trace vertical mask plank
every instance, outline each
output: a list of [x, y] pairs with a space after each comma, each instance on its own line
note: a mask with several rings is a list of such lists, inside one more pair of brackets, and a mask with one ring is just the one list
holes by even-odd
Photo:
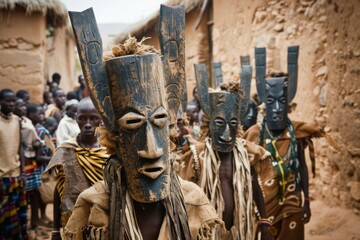
[[265, 84], [266, 64], [266, 48], [255, 48], [255, 59], [256, 79], [256, 85], [258, 94], [261, 101], [264, 102], [266, 101], [265, 96]]
[[214, 88], [220, 87], [218, 86], [222, 83], [223, 83], [222, 66], [221, 62], [213, 62], [212, 65], [212, 70], [214, 81]]
[[288, 100], [289, 102], [292, 101], [296, 94], [297, 88], [298, 68], [298, 62], [299, 46], [292, 46], [288, 47]]
[[112, 106], [109, 96], [109, 89], [106, 72], [104, 67], [102, 42], [93, 10], [92, 7], [82, 12], [69, 12], [69, 14], [76, 42], [79, 56], [83, 72], [86, 82], [90, 97], [101, 116], [103, 121], [108, 128], [113, 129], [113, 114], [111, 106]]
[[209, 103], [208, 83], [208, 78], [207, 69], [205, 64], [194, 64], [195, 74], [196, 80], [196, 84], [198, 91], [199, 99], [201, 107], [204, 112], [208, 117], [209, 115], [209, 108], [210, 110]]
[[[163, 57], [163, 61], [165, 76], [165, 81], [166, 101], [168, 105], [168, 109], [170, 118], [170, 123], [175, 125], [176, 121], [177, 113], [181, 101], [187, 101], [186, 91], [185, 68], [185, 9], [184, 5], [172, 6], [161, 5], [160, 9], [159, 26], [159, 36], [161, 51]], [[182, 103], [186, 105], [186, 103]]]

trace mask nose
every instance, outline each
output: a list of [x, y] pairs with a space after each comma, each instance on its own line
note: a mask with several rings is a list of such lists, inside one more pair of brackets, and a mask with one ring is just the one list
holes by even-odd
[[146, 128], [146, 140], [145, 149], [143, 150], [138, 151], [138, 156], [141, 158], [151, 159], [155, 159], [161, 157], [163, 154], [163, 149], [158, 147], [157, 145], [155, 136], [151, 124], [148, 123], [147, 127]]
[[277, 113], [281, 112], [280, 106], [278, 101], [276, 101], [275, 104], [275, 109], [274, 107], [273, 112]]
[[232, 140], [231, 134], [230, 133], [229, 124], [226, 124], [226, 127], [224, 133], [221, 137], [224, 141], [229, 142]]
[[253, 108], [250, 106], [249, 105], [248, 115], [247, 113], [247, 118], [250, 119], [255, 115], [254, 112]]

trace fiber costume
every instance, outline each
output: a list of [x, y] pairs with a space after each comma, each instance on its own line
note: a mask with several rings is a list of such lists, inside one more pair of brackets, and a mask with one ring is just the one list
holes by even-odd
[[[81, 235], [81, 226], [86, 226], [82, 232], [86, 232], [87, 239], [100, 239], [98, 240], [108, 239], [110, 221], [110, 200], [107, 185], [103, 182], [98, 182], [92, 187], [80, 194], [72, 216], [69, 221], [65, 229], [66, 234], [65, 239], [78, 239]], [[217, 216], [212, 207], [208, 199], [204, 196], [202, 191], [194, 184], [174, 176], [174, 180], [178, 181], [177, 185], [181, 187], [181, 191], [183, 196], [191, 233], [191, 239], [212, 239], [211, 230], [215, 224], [214, 220]], [[125, 223], [125, 232], [124, 239], [143, 239], [135, 216], [132, 200], [128, 193], [126, 194]], [[173, 239], [170, 234], [167, 218], [164, 218], [163, 223], [158, 238], [159, 240], [166, 239]]]
[[[103, 119], [104, 125], [99, 130], [99, 139], [101, 144], [107, 147], [112, 156], [107, 162], [104, 172], [105, 183], [86, 190], [77, 201], [74, 212], [65, 228], [65, 234], [70, 239], [88, 239], [92, 237], [96, 239], [141, 239], [144, 232], [162, 238], [164, 234], [170, 239], [193, 239], [210, 236], [212, 229], [218, 221], [214, 210], [206, 201], [206, 196], [194, 185], [187, 187], [173, 172], [171, 166], [174, 158], [171, 153], [169, 141], [170, 137], [169, 125], [173, 127], [180, 101], [185, 74], [184, 69], [184, 43], [185, 11], [183, 6], [169, 7], [161, 5], [161, 9], [159, 29], [163, 60], [150, 47], [137, 42], [135, 38], [129, 38], [124, 44], [113, 47], [113, 55], [104, 62], [102, 58], [102, 45], [92, 8], [80, 13], [70, 12], [70, 16], [88, 89], [95, 106]], [[144, 214], [138, 219], [137, 213], [146, 210], [136, 207], [143, 205], [150, 206], [160, 206], [164, 214], [155, 216]], [[186, 194], [193, 194], [196, 204], [186, 200]], [[140, 227], [147, 221], [151, 221], [152, 229]], [[86, 214], [83, 221], [77, 221], [82, 212]], [[101, 203], [92, 201], [101, 197]], [[204, 218], [196, 214], [200, 212], [204, 213]], [[95, 219], [91, 216], [103, 216]], [[87, 211], [91, 205], [91, 212]]]
[[[218, 152], [226, 152], [232, 154], [232, 171], [231, 175], [232, 183], [234, 205], [233, 220], [233, 225], [229, 232], [217, 231], [217, 239], [254, 239], [254, 232], [256, 227], [255, 220], [255, 210], [253, 200], [252, 175], [251, 168], [258, 172], [263, 171], [269, 164], [270, 155], [267, 151], [253, 143], [241, 139], [242, 131], [238, 121], [240, 117], [240, 103], [238, 94], [223, 91], [217, 92], [207, 93], [207, 77], [205, 69], [205, 65], [195, 65], [195, 68], [202, 108], [207, 116], [210, 118], [206, 119], [207, 125], [202, 126], [204, 142], [195, 142], [191, 141], [190, 149], [184, 152], [180, 161], [180, 176], [196, 183], [202, 188], [210, 200], [211, 204], [216, 208], [220, 219], [223, 219], [223, 215], [225, 208], [225, 204], [220, 175], [222, 160], [219, 156]], [[223, 84], [222, 88], [226, 89], [228, 87]]]
[[57, 187], [61, 200], [62, 222], [63, 226], [65, 226], [67, 221], [71, 214], [77, 198], [82, 191], [88, 188], [96, 182], [103, 180], [103, 174], [102, 170], [106, 160], [109, 156], [106, 152], [106, 148], [86, 148], [79, 146], [75, 139], [67, 140], [57, 148], [45, 171], [46, 172], [51, 169], [55, 169], [58, 181]]
[[[270, 157], [269, 153], [255, 144], [240, 138], [237, 138], [233, 152], [234, 156], [233, 167], [233, 187], [235, 191], [234, 197], [235, 203], [240, 203], [234, 213], [235, 222], [234, 226], [231, 230], [231, 239], [253, 239], [256, 226], [255, 210], [253, 203], [252, 189], [242, 183], [251, 181], [250, 167], [252, 166], [258, 172], [266, 171], [270, 166], [269, 161]], [[223, 198], [221, 194], [221, 188], [219, 180], [219, 174], [218, 170], [221, 164], [211, 145], [211, 140], [208, 136], [204, 143], [199, 143], [195, 145], [190, 145], [190, 150], [186, 151], [180, 160], [181, 168], [179, 174], [182, 178], [193, 182], [199, 185], [207, 195], [214, 207], [217, 207], [217, 212], [221, 220], [224, 207]], [[244, 216], [247, 221], [241, 220], [241, 212]], [[220, 234], [217, 239], [221, 239]]]

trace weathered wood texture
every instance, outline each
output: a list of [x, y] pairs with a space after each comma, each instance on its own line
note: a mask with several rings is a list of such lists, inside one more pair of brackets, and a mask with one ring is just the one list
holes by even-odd
[[240, 62], [241, 66], [244, 65], [251, 65], [250, 62], [250, 56], [248, 55], [244, 56], [240, 56]]
[[[288, 102], [292, 101], [296, 94], [297, 89], [298, 67], [298, 62], [299, 46], [289, 46], [288, 49]], [[266, 102], [265, 95], [265, 91], [266, 57], [266, 48], [255, 48], [255, 54], [256, 76], [256, 83], [257, 91], [262, 102]]]
[[83, 72], [89, 92], [89, 94], [95, 106], [99, 112], [105, 125], [110, 129], [114, 128], [113, 114], [111, 101], [109, 95], [109, 86], [105, 69], [105, 65], [102, 58], [103, 56], [103, 49], [102, 42], [93, 10], [94, 9], [90, 8], [82, 12], [69, 12], [69, 14], [73, 29], [79, 56]]
[[204, 64], [194, 64], [195, 74], [196, 80], [196, 84], [198, 91], [199, 99], [201, 107], [204, 113], [208, 116], [209, 116], [209, 91], [208, 93], [209, 82], [206, 65]]
[[288, 47], [288, 100], [289, 102], [292, 101], [296, 94], [297, 88], [298, 68], [298, 60], [299, 46], [292, 46]]
[[265, 84], [266, 64], [266, 48], [255, 48], [255, 56], [256, 76], [256, 86], [259, 97], [262, 102], [265, 102]]
[[212, 65], [212, 69], [213, 81], [214, 85], [213, 88], [215, 88], [219, 87], [220, 84], [223, 83], [222, 66], [221, 62], [213, 62]]
[[252, 66], [250, 65], [241, 65], [240, 84], [240, 86], [243, 92], [243, 98], [241, 101], [240, 115], [240, 119], [242, 119], [245, 117], [250, 99], [251, 82], [252, 78]]
[[184, 5], [172, 6], [161, 5], [159, 21], [159, 34], [160, 46], [163, 57], [163, 61], [165, 76], [165, 83], [166, 101], [168, 105], [169, 116], [171, 124], [176, 124], [177, 113], [181, 100], [183, 99], [187, 100], [186, 92], [185, 71], [185, 9]]

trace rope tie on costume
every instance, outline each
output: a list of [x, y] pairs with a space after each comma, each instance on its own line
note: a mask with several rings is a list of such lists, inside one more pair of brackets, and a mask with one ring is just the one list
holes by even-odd
[[301, 183], [300, 185], [301, 180], [299, 167], [298, 154], [297, 143], [294, 129], [292, 123], [288, 118], [287, 123], [287, 129], [290, 136], [290, 146], [289, 144], [290, 152], [289, 164], [285, 163], [286, 159], [284, 160], [281, 156], [276, 145], [277, 138], [273, 137], [270, 131], [267, 127], [266, 123], [266, 119], [265, 117], [260, 128], [259, 137], [259, 145], [263, 147], [263, 141], [265, 137], [266, 149], [270, 152], [273, 158], [272, 160], [272, 164], [274, 168], [278, 178], [279, 182], [279, 187], [281, 190], [280, 192], [279, 190], [280, 198], [283, 199], [286, 189], [287, 179], [291, 170], [295, 173], [295, 181], [296, 189], [301, 189]]
[[87, 148], [77, 147], [79, 148], [75, 148], [76, 156], [78, 162], [82, 168], [83, 171], [85, 175], [92, 185], [98, 181], [104, 180], [103, 175], [103, 169], [105, 162], [108, 158], [109, 156], [107, 153], [105, 148]]

